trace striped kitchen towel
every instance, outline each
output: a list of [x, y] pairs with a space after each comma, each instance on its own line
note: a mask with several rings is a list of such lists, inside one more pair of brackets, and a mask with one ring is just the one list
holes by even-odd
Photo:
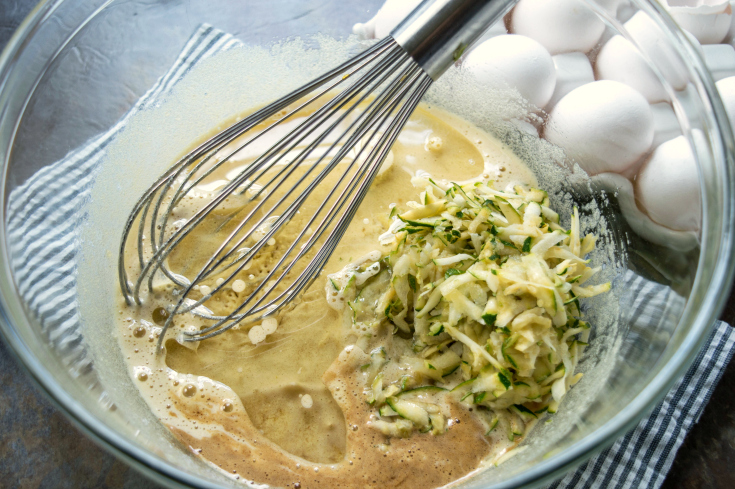
[[[657, 488], [661, 486], [687, 433], [700, 417], [735, 350], [735, 334], [732, 327], [721, 321], [717, 321], [713, 332], [687, 372], [673, 387], [648, 416], [643, 418], [635, 428], [614, 442], [612, 446], [581, 465], [578, 469], [549, 485], [546, 489], [590, 489], [594, 488], [617, 489]], [[639, 300], [639, 307], [647, 302]]]
[[159, 96], [169, 91], [187, 72], [191, 67], [214, 54], [242, 44], [236, 38], [204, 24], [191, 37], [169, 71], [147, 92], [143, 95], [129, 112], [107, 132], [93, 138], [84, 146], [69, 153], [61, 160], [40, 170], [10, 194], [6, 212], [11, 262], [19, 292], [25, 299], [29, 310], [34, 313], [57, 351], [65, 358], [71, 371], [79, 376], [89, 376], [90, 387], [95, 384], [91, 361], [84, 347], [80, 333], [75, 291], [77, 246], [74, 234], [84, 217], [82, 210], [90, 194], [96, 171], [104, 157], [106, 149], [134, 113], [157, 101]]
[[[89, 379], [90, 388], [97, 382], [92, 362], [82, 340], [75, 290], [77, 249], [76, 231], [84, 217], [83, 208], [90, 194], [95, 175], [108, 145], [120, 131], [129, 117], [138, 110], [153, 102], [181, 79], [191, 67], [209, 56], [240, 44], [235, 38], [209, 26], [202, 26], [193, 35], [170, 70], [145, 94], [122, 120], [107, 132], [93, 139], [58, 162], [44, 168], [11, 192], [8, 199], [7, 216], [11, 264], [19, 291], [32, 314], [36, 316], [51, 343], [78, 376]], [[706, 344], [687, 373], [671, 390], [663, 401], [637, 427], [621, 438], [611, 447], [548, 487], [553, 488], [621, 488], [659, 487], [689, 429], [698, 419], [734, 351], [735, 336], [728, 325], [718, 322]], [[670, 289], [629, 272], [624, 278], [626, 290], [634, 291], [633, 316], [639, 321], [661, 315], [650, 313], [670, 301]]]

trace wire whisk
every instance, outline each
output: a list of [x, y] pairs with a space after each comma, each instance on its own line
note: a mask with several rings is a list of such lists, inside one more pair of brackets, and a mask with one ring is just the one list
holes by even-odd
[[[168, 310], [159, 340], [159, 347], [177, 315], [192, 314], [206, 320], [208, 325], [199, 330], [183, 332], [187, 341], [200, 341], [222, 333], [239, 324], [251, 324], [278, 313], [315, 281], [340, 241], [404, 125], [431, 84], [475, 38], [513, 4], [513, 0], [438, 0], [424, 2], [387, 38], [315, 80], [237, 122], [191, 151], [155, 181], [136, 203], [125, 224], [120, 245], [118, 267], [120, 286], [127, 304], [142, 304], [145, 298], [168, 286], [177, 300]], [[222, 298], [230, 290], [237, 292], [231, 307], [213, 306], [212, 297]], [[202, 251], [202, 243], [219, 233], [227, 237]], [[246, 273], [256, 264], [258, 276]], [[186, 256], [194, 250], [200, 259]]]

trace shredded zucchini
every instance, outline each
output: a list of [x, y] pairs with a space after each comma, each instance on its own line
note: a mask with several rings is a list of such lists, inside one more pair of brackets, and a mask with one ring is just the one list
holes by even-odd
[[582, 375], [574, 372], [589, 335], [589, 325], [581, 319], [580, 300], [608, 291], [611, 284], [587, 284], [601, 269], [589, 267], [586, 255], [595, 249], [596, 236], [580, 236], [579, 212], [575, 207], [569, 231], [559, 226], [559, 215], [551, 209], [546, 191], [516, 185], [514, 193], [497, 191], [488, 183], [441, 186], [426, 176], [417, 176], [412, 181], [422, 189], [420, 203], [412, 202], [406, 212], [391, 210], [393, 222], [388, 232], [381, 236], [381, 244], [393, 243], [393, 250], [377, 259], [329, 277], [326, 294], [345, 296], [349, 307], [344, 309], [346, 322], [367, 339], [379, 336], [380, 328], [392, 328], [384, 347], [372, 351], [370, 364], [365, 366], [366, 398], [377, 414], [371, 425], [389, 436], [409, 436], [414, 430], [439, 435], [447, 430], [448, 400], [482, 407], [474, 410], [483, 422], [488, 435], [502, 431], [512, 441], [519, 441], [542, 413], [555, 413], [564, 396]]

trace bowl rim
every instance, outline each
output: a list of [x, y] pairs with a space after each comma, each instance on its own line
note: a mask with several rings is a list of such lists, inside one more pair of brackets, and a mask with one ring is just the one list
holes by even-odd
[[[580, 464], [596, 453], [611, 445], [618, 437], [635, 425], [648, 409], [663, 398], [673, 384], [689, 367], [714, 327], [719, 312], [723, 309], [735, 275], [735, 197], [735, 139], [728, 117], [713, 80], [701, 56], [686, 35], [671, 18], [665, 7], [651, 0], [633, 0], [659, 24], [679, 51], [683, 50], [689, 54], [687, 62], [698, 77], [694, 81], [702, 100], [710, 109], [705, 115], [711, 129], [709, 135], [715, 151], [715, 158], [722, 162], [725, 177], [721, 182], [723, 194], [721, 213], [723, 217], [721, 236], [714, 254], [709, 253], [707, 230], [703, 226], [703, 243], [691, 295], [696, 291], [718, 290], [723, 293], [705, 294], [697, 309], [688, 301], [679, 323], [687, 321], [691, 324], [680, 345], [646, 387], [632, 399], [626, 408], [588, 436], [576, 442], [564, 452], [555, 455], [510, 480], [492, 486], [497, 488], [534, 487], [550, 481]], [[154, 481], [173, 487], [220, 487], [212, 482], [185, 471], [137, 445], [99, 419], [57, 384], [43, 364], [36, 359], [30, 348], [12, 327], [5, 290], [0, 290], [0, 336], [10, 346], [9, 350], [37, 386], [74, 425], [97, 443]], [[0, 55], [0, 94], [5, 90], [5, 81], [14, 68], [14, 62], [42, 23], [64, 0], [41, 0], [19, 26]], [[0, 245], [3, 274], [12, 279], [5, 240]], [[715, 260], [707, 284], [702, 277], [704, 259]], [[0, 211], [4, 223], [4, 206]]]

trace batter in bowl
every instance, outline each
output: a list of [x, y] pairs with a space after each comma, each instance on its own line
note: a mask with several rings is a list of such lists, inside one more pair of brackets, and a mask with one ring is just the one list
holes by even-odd
[[[498, 191], [520, 184], [529, 188], [538, 186], [533, 175], [516, 156], [494, 138], [458, 118], [437, 109], [419, 107], [392, 149], [392, 160], [374, 184], [320, 278], [308, 289], [294, 309], [254, 329], [246, 326], [198, 343], [177, 342], [178, 333], [202, 326], [196, 318], [183, 316], [166, 336], [164, 355], [155, 353], [161, 326], [166, 317], [165, 307], [174, 301], [171, 287], [162, 282], [141, 308], [121, 306], [117, 333], [132, 377], [153, 412], [192, 452], [237, 478], [277, 486], [306, 487], [439, 487], [463, 477], [506, 452], [520, 441], [489, 430], [466, 405], [449, 401], [445, 433], [416, 432], [406, 436], [390, 436], [370, 426], [375, 411], [365, 398], [365, 366], [371, 364], [371, 352], [354, 340], [341, 312], [329, 306], [325, 292], [325, 278], [365, 255], [390, 253], [389, 247], [381, 247], [379, 238], [391, 224], [392, 208], [405, 209], [420, 191], [411, 184], [418, 171], [438, 182], [492, 181]], [[184, 275], [204, 259], [197, 251], [213, 249], [206, 242], [218, 242], [228, 229], [226, 222], [213, 215], [212, 224], [189, 238], [169, 260], [170, 268]], [[242, 301], [249, 284], [268, 271], [267, 257], [254, 263], [223, 295], [205, 305], [216, 313]], [[285, 246], [289, 241], [288, 226], [270, 246]], [[190, 212], [184, 202], [177, 211], [182, 219]], [[312, 210], [305, 206], [300, 214], [309, 216]]]

